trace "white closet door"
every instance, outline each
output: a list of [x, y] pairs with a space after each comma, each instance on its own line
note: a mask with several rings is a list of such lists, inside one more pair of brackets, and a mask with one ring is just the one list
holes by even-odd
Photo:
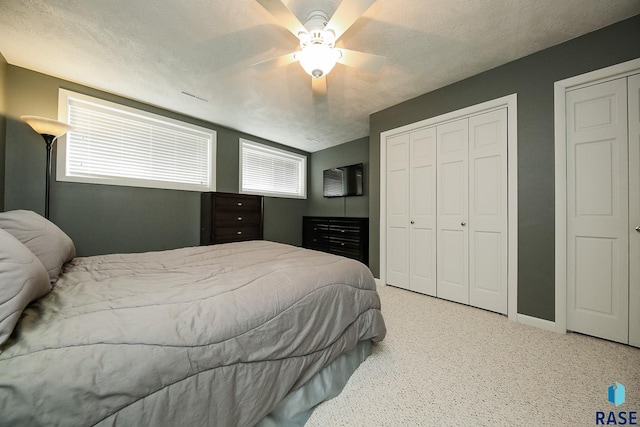
[[436, 197], [436, 127], [414, 131], [410, 135], [410, 258], [410, 290], [434, 296], [436, 295]]
[[628, 342], [629, 262], [629, 206], [627, 100], [627, 87], [626, 78], [571, 91], [566, 93], [567, 123], [567, 327], [571, 330], [619, 342]]
[[410, 284], [409, 267], [409, 160], [410, 137], [409, 133], [387, 138], [387, 169], [386, 173], [387, 179], [387, 246], [386, 250], [387, 256], [387, 283], [402, 288], [409, 289]]
[[629, 219], [629, 239], [630, 261], [629, 269], [630, 273], [629, 306], [629, 344], [640, 348], [640, 74], [628, 77], [629, 112], [628, 110], [629, 126]]
[[507, 132], [507, 109], [502, 109], [469, 118], [469, 212], [467, 225], [469, 234], [469, 303], [473, 306], [504, 314], [507, 313]]
[[468, 118], [437, 126], [437, 247], [437, 297], [467, 304], [469, 300], [468, 277], [468, 229], [467, 225], [468, 199]]

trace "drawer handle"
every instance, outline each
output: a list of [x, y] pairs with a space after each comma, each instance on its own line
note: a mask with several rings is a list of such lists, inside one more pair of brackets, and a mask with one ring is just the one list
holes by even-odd
[[242, 231], [237, 231], [237, 235], [242, 235]]
[[343, 242], [341, 242], [341, 246], [344, 246], [346, 244]]
[[238, 202], [237, 204], [238, 206], [242, 206], [243, 205], [242, 202]]
[[242, 221], [242, 217], [238, 217], [237, 219], [238, 221]]

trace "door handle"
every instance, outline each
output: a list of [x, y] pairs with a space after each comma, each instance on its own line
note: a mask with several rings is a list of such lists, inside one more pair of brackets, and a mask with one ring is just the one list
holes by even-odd
[[416, 223], [412, 220], [410, 222], [410, 224], [414, 225], [412, 224]]
[[466, 226], [466, 222], [461, 222], [461, 226]]
[[635, 227], [635, 230], [638, 232], [640, 232], [640, 226], [636, 226], [638, 227]]

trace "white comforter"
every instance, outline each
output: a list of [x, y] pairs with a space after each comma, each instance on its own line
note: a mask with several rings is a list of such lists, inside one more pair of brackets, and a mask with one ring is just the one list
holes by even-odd
[[381, 340], [386, 333], [373, 277], [365, 265], [341, 257], [265, 241], [256, 241], [149, 253], [76, 258], [66, 265], [53, 291], [27, 308], [11, 339], [2, 347], [0, 357], [0, 425], [25, 426], [137, 425], [251, 426], [267, 414], [285, 395], [299, 387], [340, 354], [351, 349], [361, 340]]

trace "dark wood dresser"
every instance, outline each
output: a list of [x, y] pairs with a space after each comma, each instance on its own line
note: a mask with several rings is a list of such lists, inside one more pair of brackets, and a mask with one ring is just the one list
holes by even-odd
[[335, 254], [358, 260], [368, 265], [369, 233], [369, 219], [356, 217], [319, 217], [303, 216], [303, 247]]
[[207, 245], [252, 240], [259, 240], [263, 238], [263, 196], [216, 192], [201, 193], [201, 220], [200, 245]]

